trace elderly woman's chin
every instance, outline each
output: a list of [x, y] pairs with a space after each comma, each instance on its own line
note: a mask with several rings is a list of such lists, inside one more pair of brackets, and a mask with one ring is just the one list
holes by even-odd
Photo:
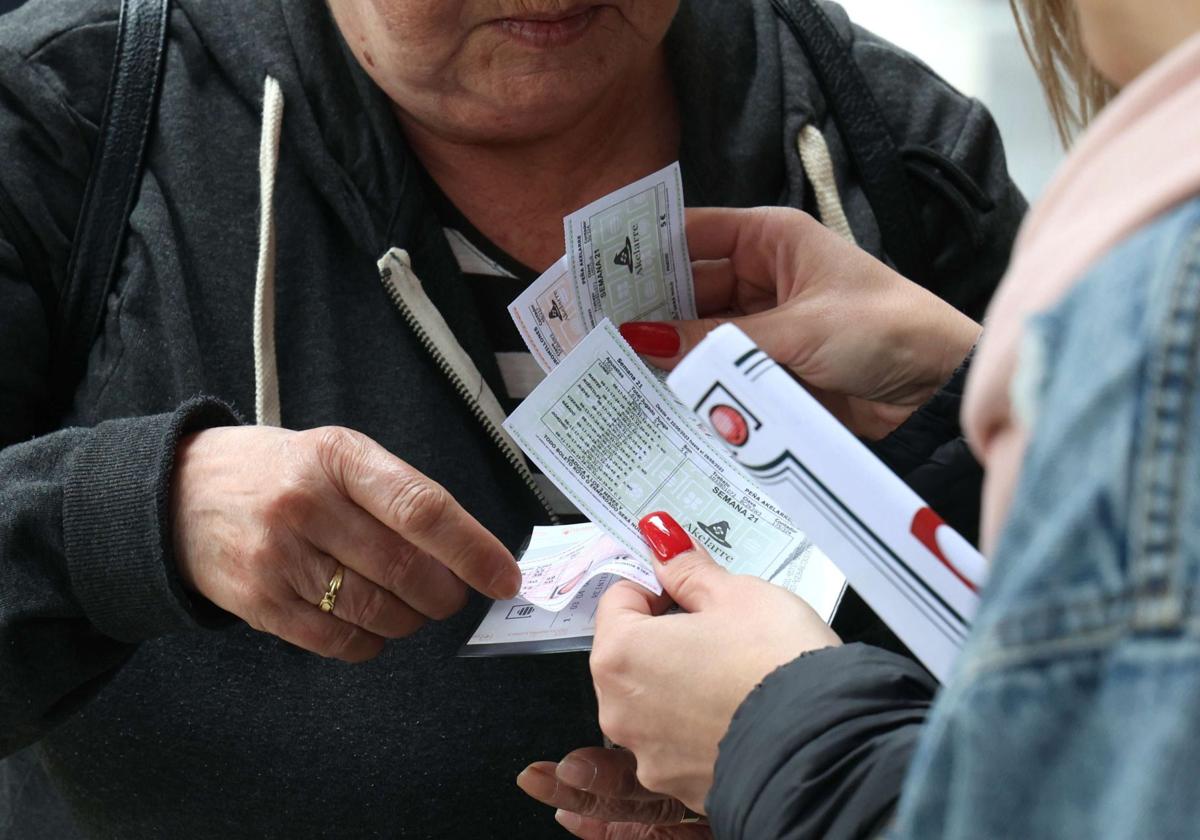
[[429, 0], [377, 0], [367, 5], [335, 0], [329, 5], [360, 63], [397, 105], [402, 114], [437, 134], [469, 142], [482, 133], [492, 141], [553, 133], [587, 117], [599, 104], [639, 94], [662, 69], [662, 42], [677, 9], [679, 0], [455, 0], [434, 3]]

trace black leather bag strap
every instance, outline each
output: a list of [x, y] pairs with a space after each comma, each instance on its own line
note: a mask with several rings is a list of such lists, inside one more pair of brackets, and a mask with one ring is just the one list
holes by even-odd
[[932, 280], [932, 272], [906, 170], [894, 138], [851, 50], [817, 0], [771, 0], [775, 10], [804, 49], [819, 83], [880, 229], [884, 250], [902, 274], [925, 286]]
[[58, 380], [72, 391], [85, 372], [89, 352], [101, 328], [106, 300], [115, 280], [128, 221], [142, 176], [147, 146], [157, 107], [163, 71], [170, 0], [122, 0], [117, 44], [99, 137], [77, 227], [60, 306], [61, 335], [58, 348], [61, 370]]

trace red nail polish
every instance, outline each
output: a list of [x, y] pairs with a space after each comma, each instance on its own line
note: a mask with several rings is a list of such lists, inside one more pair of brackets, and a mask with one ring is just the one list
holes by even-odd
[[639, 523], [639, 528], [644, 538], [651, 547], [660, 561], [665, 564], [678, 555], [693, 548], [692, 539], [673, 517], [664, 512], [654, 512], [642, 518]]
[[656, 322], [630, 322], [619, 326], [620, 333], [637, 353], [660, 358], [669, 358], [678, 354], [681, 346], [679, 334], [672, 325]]

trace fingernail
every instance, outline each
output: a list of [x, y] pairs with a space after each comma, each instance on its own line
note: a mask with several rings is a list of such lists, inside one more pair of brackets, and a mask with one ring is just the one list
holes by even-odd
[[620, 333], [637, 353], [660, 358], [669, 358], [678, 354], [681, 346], [680, 337], [675, 328], [668, 324], [655, 322], [631, 322], [619, 326]]
[[556, 770], [556, 775], [559, 780], [576, 789], [585, 791], [589, 790], [594, 782], [598, 772], [598, 767], [591, 762], [577, 757], [570, 757], [559, 763]]
[[651, 547], [660, 561], [665, 564], [673, 558], [693, 547], [692, 539], [684, 529], [669, 514], [660, 511], [647, 515], [639, 521], [639, 528], [644, 538]]
[[555, 812], [555, 820], [566, 829], [570, 831], [574, 831], [578, 829], [582, 822], [582, 818], [578, 814], [560, 809]]

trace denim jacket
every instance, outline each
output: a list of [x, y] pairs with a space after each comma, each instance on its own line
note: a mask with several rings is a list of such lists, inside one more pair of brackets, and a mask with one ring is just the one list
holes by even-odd
[[1096, 265], [1059, 305], [1028, 323], [1013, 400], [1032, 434], [1018, 487], [971, 639], [931, 713], [910, 769], [892, 835], [901, 838], [1162, 838], [1200, 836], [1200, 389], [1200, 200], [1192, 200], [1135, 234]]

